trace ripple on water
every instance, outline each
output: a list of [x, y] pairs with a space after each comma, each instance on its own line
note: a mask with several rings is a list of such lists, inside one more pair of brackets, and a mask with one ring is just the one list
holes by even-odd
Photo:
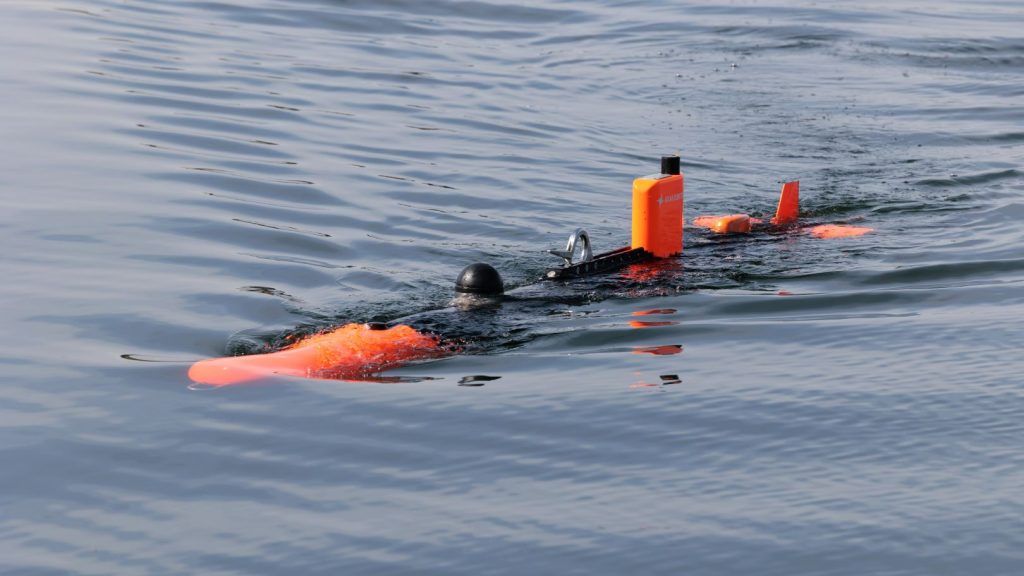
[[[98, 0], [87, 5], [15, 2], [5, 13], [3, 82], [16, 106], [0, 112], [11, 169], [0, 171], [10, 196], [0, 217], [5, 253], [5, 345], [0, 348], [0, 446], [6, 463], [0, 476], [0, 571], [19, 573], [358, 573], [1017, 574], [1022, 566], [1019, 491], [1022, 484], [1020, 363], [1022, 138], [1020, 132], [1021, 11], [1001, 2], [932, 2], [926, 13], [912, 6], [621, 2], [559, 3], [262, 0], [243, 7], [225, 3]], [[683, 259], [576, 282], [535, 285], [569, 230], [585, 225], [600, 250], [628, 243], [630, 178], [656, 169], [657, 155], [677, 151], [684, 155], [688, 219], [705, 212], [771, 213], [782, 180], [801, 179], [806, 223], [846, 222], [876, 228], [864, 237], [821, 242], [797, 230], [721, 239], [688, 228]], [[254, 386], [189, 391], [185, 374], [190, 359], [264, 350], [339, 323], [402, 320], [436, 332], [458, 353], [355, 382], [275, 378]], [[447, 308], [456, 271], [478, 259], [498, 266], [512, 292], [503, 305], [474, 310]]]

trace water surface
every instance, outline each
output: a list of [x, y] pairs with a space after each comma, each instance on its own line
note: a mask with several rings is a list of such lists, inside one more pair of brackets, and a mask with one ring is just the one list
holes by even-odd
[[[1021, 343], [1024, 220], [1024, 11], [1017, 2], [858, 3], [764, 2], [475, 2], [44, 0], [5, 3], [0, 51], [7, 105], [0, 109], [4, 319], [0, 397], [0, 571], [15, 574], [887, 574], [1020, 574], [1024, 568]], [[185, 375], [188, 361], [266, 345], [292, 332], [351, 322], [395, 319], [447, 306], [456, 272], [476, 260], [489, 261], [530, 300], [472, 314], [438, 316], [437, 329], [470, 334], [463, 354], [390, 372], [400, 383], [278, 380], [251, 387], [192, 391]], [[630, 179], [654, 171], [661, 153], [682, 154], [688, 217], [710, 212], [770, 213], [781, 181], [800, 179], [806, 221], [869, 225], [875, 234], [827, 243], [795, 232], [735, 241], [687, 229], [685, 256], [664, 266], [560, 285], [532, 286], [572, 229], [584, 225], [602, 251], [628, 243]], [[172, 362], [132, 362], [124, 354]]]

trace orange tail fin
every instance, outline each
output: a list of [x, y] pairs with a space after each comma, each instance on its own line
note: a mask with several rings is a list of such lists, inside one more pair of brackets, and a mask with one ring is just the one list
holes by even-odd
[[786, 225], [796, 223], [799, 212], [799, 181], [788, 182], [783, 185], [775, 217], [771, 220], [773, 225]]

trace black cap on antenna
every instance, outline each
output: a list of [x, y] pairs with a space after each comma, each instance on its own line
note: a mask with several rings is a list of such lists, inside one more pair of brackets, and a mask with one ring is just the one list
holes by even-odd
[[669, 156], [662, 156], [661, 161], [661, 174], [676, 175], [680, 174], [680, 157], [677, 155], [671, 155]]

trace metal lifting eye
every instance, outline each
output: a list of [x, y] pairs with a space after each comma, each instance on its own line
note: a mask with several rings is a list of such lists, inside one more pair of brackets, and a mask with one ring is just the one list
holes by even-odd
[[[589, 235], [584, 229], [578, 227], [569, 238], [565, 251], [553, 250], [548, 250], [548, 252], [564, 259], [566, 267], [575, 264], [592, 261], [593, 257]], [[573, 258], [576, 250], [576, 245], [582, 239], [583, 245], [581, 259], [577, 262], [573, 262]]]

